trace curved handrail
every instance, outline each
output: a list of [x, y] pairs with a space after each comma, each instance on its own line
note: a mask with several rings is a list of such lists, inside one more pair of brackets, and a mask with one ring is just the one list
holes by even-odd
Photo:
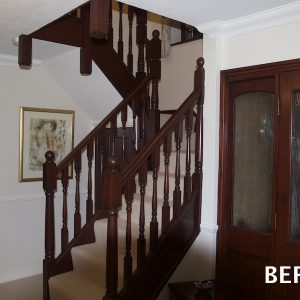
[[130, 176], [138, 169], [149, 155], [160, 145], [162, 141], [169, 133], [180, 120], [185, 113], [190, 109], [197, 99], [201, 96], [202, 92], [201, 90], [197, 90], [192, 92], [185, 101], [163, 126], [160, 130], [154, 137], [154, 138], [145, 144], [143, 148], [143, 151], [139, 152], [126, 168], [124, 170], [121, 174], [122, 178], [121, 182], [122, 186], [128, 181]]
[[87, 146], [96, 137], [102, 132], [111, 121], [114, 116], [121, 112], [124, 107], [129, 104], [136, 95], [150, 82], [154, 75], [150, 74], [140, 82], [135, 90], [125, 99], [118, 104], [100, 123], [81, 141], [63, 160], [58, 164], [56, 169], [58, 173], [68, 166]]

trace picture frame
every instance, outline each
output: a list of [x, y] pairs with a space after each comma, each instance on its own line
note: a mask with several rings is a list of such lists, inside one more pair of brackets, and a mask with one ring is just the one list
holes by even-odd
[[[50, 150], [54, 152], [55, 156], [55, 163], [59, 164], [64, 157], [74, 148], [74, 124], [75, 112], [71, 110], [49, 109], [43, 108], [21, 107], [20, 112], [19, 163], [19, 182], [24, 182], [41, 181], [43, 177], [43, 164], [45, 161], [45, 153]], [[73, 178], [73, 169], [71, 164], [69, 170], [69, 178]]]

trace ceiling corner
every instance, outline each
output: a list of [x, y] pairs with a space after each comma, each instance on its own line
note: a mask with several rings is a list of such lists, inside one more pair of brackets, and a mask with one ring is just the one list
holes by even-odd
[[285, 5], [247, 16], [232, 20], [223, 22], [224, 21], [217, 21], [219, 20], [196, 26], [199, 31], [213, 38], [219, 37], [222, 38], [226, 38], [235, 36], [271, 27], [276, 26], [295, 21], [300, 20], [300, 3], [298, 2]]

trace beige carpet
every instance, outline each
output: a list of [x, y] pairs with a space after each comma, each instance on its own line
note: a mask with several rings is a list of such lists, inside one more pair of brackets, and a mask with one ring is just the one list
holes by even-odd
[[[93, 300], [101, 300], [105, 292], [105, 280], [106, 232], [107, 220], [100, 220], [95, 223], [94, 229], [96, 238], [96, 243], [74, 247], [72, 250], [72, 257], [74, 270], [57, 276], [52, 277], [49, 281], [50, 296], [52, 300], [80, 300], [84, 299]], [[0, 284], [0, 300], [42, 300], [42, 275], [30, 277], [2, 284]], [[120, 212], [118, 221], [119, 225], [119, 290], [122, 286], [123, 280], [123, 259], [125, 252], [126, 214], [125, 199], [123, 208]], [[136, 266], [136, 243], [139, 233], [139, 213], [140, 195], [135, 193], [133, 202], [132, 229], [132, 251], [134, 270]], [[145, 236], [148, 241], [149, 235], [149, 224], [151, 219], [152, 203], [152, 172], [148, 172], [145, 202], [145, 214], [146, 218], [145, 227]], [[158, 181], [158, 209], [157, 213], [160, 232], [161, 216], [161, 211], [163, 203], [164, 177], [164, 156], [161, 151], [161, 166]], [[175, 179], [174, 174], [176, 162], [176, 156], [173, 151], [170, 160], [170, 205], [172, 208], [172, 202]], [[185, 156], [182, 152], [180, 156], [181, 176], [181, 188], [183, 191], [183, 182], [185, 170]], [[192, 154], [192, 173], [194, 168], [194, 154]], [[147, 248], [150, 246], [147, 240]]]
[[0, 285], [0, 300], [41, 300], [43, 299], [42, 294], [42, 275], [36, 275], [38, 276], [34, 276], [1, 284]]

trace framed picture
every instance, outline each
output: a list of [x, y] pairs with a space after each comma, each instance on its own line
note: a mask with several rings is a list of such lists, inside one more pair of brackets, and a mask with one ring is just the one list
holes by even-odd
[[[37, 181], [42, 180], [43, 174], [43, 164], [45, 161], [45, 153], [50, 150], [54, 152], [55, 156], [55, 163], [59, 164], [62, 160], [74, 147], [74, 119], [75, 111], [37, 108], [21, 107], [20, 112], [20, 135], [19, 170], [19, 182]], [[72, 177], [72, 166], [70, 166], [69, 172], [69, 176]]]

